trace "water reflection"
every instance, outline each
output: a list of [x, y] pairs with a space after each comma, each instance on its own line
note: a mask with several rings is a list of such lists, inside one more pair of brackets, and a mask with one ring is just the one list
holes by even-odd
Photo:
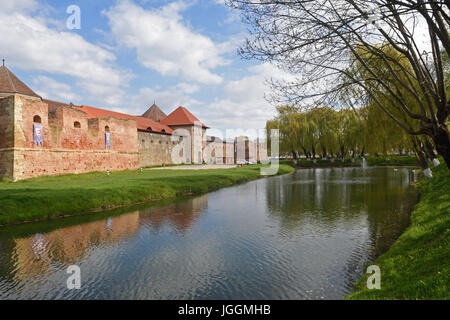
[[[408, 170], [378, 169], [338, 168], [340, 169], [308, 169], [298, 171], [288, 179], [272, 179], [266, 189], [267, 205], [270, 210], [269, 217], [278, 223], [280, 236], [291, 239], [292, 247], [283, 249], [291, 252], [293, 256], [303, 257], [308, 256], [313, 262], [296, 261], [314, 281], [309, 290], [316, 297], [338, 297], [351, 291], [354, 283], [362, 272], [365, 264], [387, 250], [409, 224], [409, 215], [417, 199], [415, 189], [410, 186], [412, 181]], [[314, 253], [313, 257], [304, 252]]]
[[[408, 224], [410, 211], [416, 200], [416, 192], [410, 185], [412, 176], [408, 170], [346, 168], [300, 170], [293, 174], [256, 181], [183, 201], [137, 209], [130, 213], [101, 217], [93, 221], [66, 220], [2, 229], [0, 243], [0, 298], [5, 299], [99, 299], [103, 298], [142, 299], [304, 299], [339, 298], [351, 291], [354, 281], [363, 271], [363, 266], [389, 247]], [[70, 264], [80, 265], [82, 273], [82, 289], [70, 291], [65, 287], [67, 277], [66, 270]]]

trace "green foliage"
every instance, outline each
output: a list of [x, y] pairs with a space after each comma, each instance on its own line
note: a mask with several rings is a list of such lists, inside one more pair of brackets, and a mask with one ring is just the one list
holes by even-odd
[[369, 166], [419, 166], [417, 158], [414, 156], [381, 156], [379, 157], [367, 157], [366, 161]]
[[[43, 177], [15, 182], [0, 182], [0, 224], [7, 224], [11, 223], [55, 218], [60, 216], [111, 209], [116, 207], [132, 205], [138, 203], [208, 192], [219, 188], [260, 178], [260, 169], [263, 165], [254, 165], [229, 169], [197, 170], [161, 170], [125, 171], [113, 172], [108, 176], [105, 172], [100, 172], [76, 175], [68, 175], [52, 177]], [[292, 172], [294, 168], [281, 164], [278, 174]]]
[[450, 171], [442, 164], [433, 171], [433, 179], [424, 179], [419, 182], [421, 193], [421, 199], [412, 214], [410, 227], [406, 230], [389, 251], [378, 258], [373, 264], [378, 265], [381, 270], [381, 290], [368, 290], [366, 284], [368, 275], [364, 275], [356, 284], [356, 291], [346, 299], [450, 299]]
[[[306, 159], [302, 158], [297, 160], [297, 164], [294, 164], [292, 160], [280, 160], [280, 164], [285, 164], [293, 166], [299, 168], [307, 168], [330, 167], [354, 167], [361, 166], [362, 162], [361, 158], [357, 158], [353, 159], [352, 158], [338, 159], [317, 159], [314, 161], [310, 159]], [[382, 156], [376, 157], [367, 157], [366, 160], [368, 166], [405, 166], [418, 167], [418, 162], [416, 156], [407, 156], [393, 155], [386, 157]]]
[[336, 111], [328, 107], [316, 108], [306, 112], [301, 112], [296, 108], [289, 106], [277, 107], [278, 114], [276, 118], [266, 123], [266, 129], [280, 129], [280, 152], [286, 152], [292, 154], [302, 154], [308, 157], [320, 156], [326, 158], [344, 158], [350, 155], [360, 155], [368, 152], [373, 155], [380, 153], [385, 155], [394, 151], [404, 151], [412, 149], [410, 140], [406, 134], [398, 128], [396, 124], [388, 119], [387, 115], [381, 114], [373, 107], [365, 107], [353, 110], [343, 109]]

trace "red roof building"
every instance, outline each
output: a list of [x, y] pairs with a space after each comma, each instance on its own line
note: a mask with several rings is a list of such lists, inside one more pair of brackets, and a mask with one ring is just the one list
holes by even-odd
[[189, 125], [200, 124], [203, 128], [208, 129], [209, 127], [199, 121], [199, 119], [194, 116], [190, 111], [185, 108], [181, 106], [180, 106], [160, 122], [162, 124], [169, 126], [184, 126]]
[[73, 107], [86, 113], [89, 119], [96, 118], [103, 118], [112, 117], [120, 119], [129, 119], [136, 120], [137, 124], [137, 129], [141, 131], [148, 131], [165, 134], [173, 134], [173, 129], [166, 125], [157, 122], [151, 119], [138, 116], [135, 116], [94, 107], [84, 105], [80, 106], [75, 106]]

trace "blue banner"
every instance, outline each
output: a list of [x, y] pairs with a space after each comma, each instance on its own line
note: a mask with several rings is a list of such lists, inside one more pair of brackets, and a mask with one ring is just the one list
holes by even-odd
[[106, 148], [110, 148], [111, 146], [111, 136], [110, 132], [106, 132], [105, 135], [105, 142]]
[[43, 145], [43, 129], [42, 125], [34, 123], [34, 144], [37, 145]]

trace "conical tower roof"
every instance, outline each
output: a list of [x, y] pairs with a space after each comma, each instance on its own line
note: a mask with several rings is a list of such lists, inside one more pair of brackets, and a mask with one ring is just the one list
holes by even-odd
[[42, 98], [38, 95], [24, 83], [11, 72], [6, 66], [2, 65], [0, 68], [0, 96], [5, 96], [14, 94], [18, 94], [33, 97]]
[[208, 128], [205, 124], [201, 123], [198, 118], [195, 117], [190, 111], [185, 108], [181, 106], [180, 106], [170, 114], [164, 119], [160, 122], [162, 123], [169, 126], [186, 125], [193, 125], [197, 123], [201, 124], [203, 128]]
[[157, 122], [159, 122], [168, 116], [154, 103], [142, 116], [143, 117], [151, 119]]

